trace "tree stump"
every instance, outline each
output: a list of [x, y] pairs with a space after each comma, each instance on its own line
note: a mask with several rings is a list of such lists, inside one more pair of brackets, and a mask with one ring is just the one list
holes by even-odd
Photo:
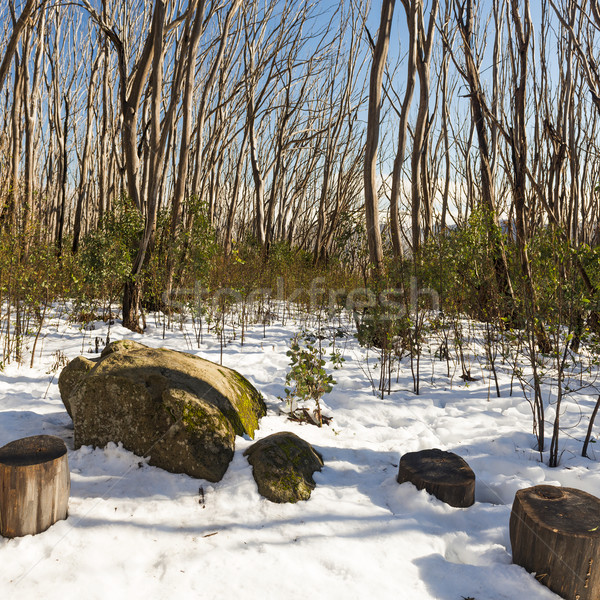
[[411, 482], [419, 489], [424, 489], [442, 501], [454, 507], [469, 507], [474, 503], [475, 475], [465, 460], [453, 453], [436, 449], [430, 449], [404, 454], [400, 461], [397, 483]]
[[600, 600], [600, 499], [579, 489], [542, 485], [516, 491], [510, 519], [510, 538], [514, 563], [523, 567], [530, 572], [535, 572], [537, 579], [555, 593], [569, 600]]
[[0, 535], [10, 538], [36, 534], [44, 531], [59, 520], [66, 519], [70, 489], [70, 475], [68, 466], [67, 449], [63, 440], [57, 437], [45, 435], [39, 435], [14, 441], [0, 448]]

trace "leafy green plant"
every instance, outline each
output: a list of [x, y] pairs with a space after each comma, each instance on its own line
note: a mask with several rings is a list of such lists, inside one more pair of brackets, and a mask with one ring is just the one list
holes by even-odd
[[[299, 400], [303, 402], [314, 401], [316, 408], [314, 412], [315, 424], [321, 427], [324, 420], [321, 410], [320, 400], [325, 393], [331, 392], [336, 382], [331, 374], [326, 369], [327, 360], [326, 355], [323, 351], [320, 339], [302, 330], [294, 336], [291, 341], [290, 350], [286, 353], [290, 358], [290, 370], [286, 377], [286, 398], [291, 408], [291, 415], [295, 415], [294, 401]], [[340, 368], [344, 360], [339, 350], [332, 350], [328, 358], [334, 368]], [[305, 419], [310, 419], [310, 414], [302, 408]]]
[[115, 199], [114, 206], [104, 216], [98, 227], [92, 231], [82, 240], [82, 244], [77, 260], [80, 278], [73, 275], [73, 284], [85, 287], [86, 294], [94, 299], [101, 298], [113, 301], [117, 298], [131, 269], [131, 265], [137, 249], [136, 241], [143, 230], [143, 223], [140, 214], [126, 197]]

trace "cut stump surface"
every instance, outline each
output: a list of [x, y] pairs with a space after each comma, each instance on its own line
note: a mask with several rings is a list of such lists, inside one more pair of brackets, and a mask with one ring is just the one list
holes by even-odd
[[569, 600], [600, 600], [600, 499], [581, 490], [570, 488], [545, 485], [539, 485], [517, 491], [515, 496], [510, 519], [510, 537], [514, 563], [535, 574], [537, 579], [555, 593]]
[[66, 519], [67, 515], [70, 490], [70, 475], [68, 466], [67, 449], [63, 440], [55, 436], [39, 435], [14, 441], [0, 448], [0, 535], [11, 538], [36, 534], [44, 531], [59, 520]]
[[424, 489], [442, 501], [454, 507], [469, 507], [474, 503], [475, 481], [475, 475], [464, 459], [454, 453], [437, 449], [428, 449], [403, 455], [400, 461], [397, 483], [411, 482], [419, 489]]

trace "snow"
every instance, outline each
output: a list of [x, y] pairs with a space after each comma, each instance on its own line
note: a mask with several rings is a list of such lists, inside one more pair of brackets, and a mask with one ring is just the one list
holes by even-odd
[[[531, 430], [531, 410], [517, 383], [511, 388], [510, 368], [500, 369], [501, 398], [495, 398], [493, 381], [483, 366], [475, 368], [480, 381], [465, 383], [455, 375], [446, 378], [446, 362], [422, 360], [421, 395], [413, 394], [410, 364], [404, 359], [392, 382], [392, 393], [381, 398], [372, 392], [366, 355], [351, 334], [335, 341], [346, 359], [333, 392], [324, 398], [323, 412], [334, 420], [322, 428], [288, 421], [282, 413], [288, 344], [298, 325], [289, 321], [249, 327], [242, 347], [238, 331], [222, 350], [218, 337], [205, 331], [199, 349], [190, 322], [165, 329], [152, 319], [143, 337], [114, 324], [110, 328], [110, 340], [125, 338], [190, 352], [222, 363], [244, 374], [263, 393], [269, 410], [257, 434], [257, 439], [278, 431], [292, 431], [309, 442], [322, 454], [325, 463], [310, 501], [281, 506], [263, 499], [258, 493], [244, 452], [253, 440], [237, 437], [235, 456], [223, 480], [216, 484], [160, 470], [114, 443], [103, 449], [84, 447], [74, 451], [72, 424], [59, 397], [56, 363], [63, 356], [70, 359], [94, 349], [96, 337], [106, 338], [108, 325], [99, 320], [86, 330], [57, 314], [44, 327], [32, 368], [8, 364], [0, 374], [0, 446], [18, 438], [42, 433], [60, 436], [68, 444], [72, 486], [68, 517], [40, 535], [0, 541], [0, 598], [180, 598], [364, 598], [513, 600], [517, 598], [558, 598], [511, 561], [508, 524], [513, 497], [518, 489], [542, 483], [575, 487], [600, 496], [600, 469], [592, 451], [592, 461], [578, 456], [594, 397], [579, 394], [572, 427], [561, 439], [561, 465], [553, 470], [540, 460]], [[477, 476], [476, 503], [468, 509], [454, 509], [408, 483], [396, 483], [398, 462], [402, 453], [435, 447], [452, 451], [466, 459]], [[370, 373], [377, 373], [372, 350]]]

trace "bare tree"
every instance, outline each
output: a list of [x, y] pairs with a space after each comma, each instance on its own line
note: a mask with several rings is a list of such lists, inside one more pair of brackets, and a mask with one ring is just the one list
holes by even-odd
[[73, 230], [72, 252], [76, 253], [79, 247], [84, 206], [88, 202], [90, 185], [90, 159], [93, 141], [92, 139], [93, 131], [92, 125], [93, 113], [93, 109], [92, 105], [96, 96], [95, 90], [100, 63], [102, 55], [98, 53], [92, 64], [91, 69], [87, 99], [86, 110], [86, 121], [84, 147], [80, 161], [80, 178], [77, 193], [76, 205], [74, 217]]
[[379, 272], [383, 267], [383, 256], [382, 243], [379, 219], [379, 211], [376, 176], [377, 168], [377, 153], [379, 137], [382, 81], [389, 46], [391, 27], [395, 3], [395, 0], [383, 0], [382, 5], [380, 23], [377, 39], [373, 52], [373, 58], [370, 77], [369, 97], [364, 169], [364, 179], [365, 213], [370, 261], [374, 268]]
[[413, 0], [416, 4], [416, 22], [409, 19], [409, 27], [416, 24], [417, 30], [414, 35], [417, 44], [416, 61], [417, 72], [419, 77], [419, 107], [413, 135], [413, 145], [411, 157], [411, 192], [412, 214], [412, 239], [413, 253], [418, 254], [421, 238], [421, 210], [423, 210], [425, 240], [429, 237], [432, 227], [432, 199], [429, 193], [429, 186], [427, 165], [430, 90], [430, 67], [439, 1], [433, 0], [431, 5], [427, 30], [425, 29], [423, 3], [419, 0]]
[[[339, 187], [335, 190], [336, 204], [329, 218], [326, 210], [328, 198], [334, 185], [335, 169], [338, 159], [343, 166], [349, 147], [348, 135], [352, 135], [352, 118], [356, 105], [353, 105], [353, 91], [356, 81], [357, 59], [360, 24], [354, 18], [350, 24], [350, 46], [347, 55], [344, 51], [344, 30], [340, 31], [337, 47], [332, 62], [331, 68], [327, 69], [325, 85], [319, 91], [320, 105], [323, 111], [324, 125], [322, 129], [324, 140], [323, 173], [318, 208], [317, 232], [314, 247], [315, 262], [325, 259], [331, 240], [331, 228], [327, 233], [328, 223], [333, 224], [337, 221], [342, 200]], [[337, 172], [339, 185], [344, 177]]]
[[402, 256], [403, 252], [399, 216], [399, 201], [401, 185], [402, 170], [405, 157], [406, 142], [410, 109], [415, 89], [417, 54], [418, 47], [417, 40], [417, 1], [402, 0], [406, 15], [409, 34], [409, 45], [407, 63], [407, 72], [405, 93], [401, 108], [400, 119], [398, 129], [398, 138], [396, 154], [393, 166], [390, 199], [390, 220], [392, 247], [395, 256]]
[[[144, 218], [144, 228], [130, 274], [125, 284], [123, 299], [123, 324], [134, 331], [140, 331], [139, 323], [142, 295], [142, 275], [144, 267], [152, 252], [155, 238], [159, 202], [164, 172], [164, 152], [173, 121], [175, 110], [179, 102], [180, 81], [184, 70], [175, 65], [174, 71], [177, 75], [177, 81], [172, 82], [173, 89], [163, 113], [163, 75], [166, 33], [186, 19], [202, 20], [204, 11], [197, 11], [199, 0], [190, 3], [184, 16], [175, 18], [171, 23], [166, 23], [166, 7], [163, 0], [156, 0], [152, 15], [150, 31], [144, 41], [140, 56], [132, 70], [128, 74], [125, 53], [125, 43], [112, 27], [84, 0], [89, 12], [111, 41], [117, 53], [119, 76], [119, 95], [123, 120], [122, 135], [123, 152], [129, 196]], [[140, 182], [140, 162], [137, 130], [143, 92], [147, 83], [150, 93], [148, 125], [150, 129], [144, 181]], [[180, 49], [176, 59], [178, 64], [187, 59], [185, 46]], [[193, 61], [186, 66], [192, 69], [195, 65]], [[187, 37], [185, 45], [191, 42]]]
[[3, 57], [0, 63], [0, 93], [2, 90], [5, 79], [9, 71], [11, 62], [16, 51], [20, 38], [35, 12], [36, 8], [41, 11], [45, 4], [46, 0], [27, 0], [17, 21], [15, 20], [14, 5], [14, 0], [9, 0], [9, 6], [14, 23], [13, 30]]
[[[505, 250], [500, 236], [498, 210], [496, 204], [494, 178], [492, 168], [492, 157], [489, 144], [489, 138], [486, 123], [486, 115], [492, 115], [488, 107], [479, 76], [479, 67], [476, 61], [473, 49], [474, 14], [472, 0], [467, 0], [466, 5], [455, 5], [455, 11], [458, 28], [460, 33], [464, 57], [464, 65], [456, 63], [458, 69], [468, 86], [472, 119], [477, 135], [479, 151], [481, 186], [481, 199], [487, 222], [487, 233], [494, 267], [496, 283], [506, 303], [503, 313], [513, 311], [515, 299], [508, 268]], [[499, 38], [500, 30], [496, 26], [496, 34]], [[495, 47], [499, 47], [498, 39]]]

